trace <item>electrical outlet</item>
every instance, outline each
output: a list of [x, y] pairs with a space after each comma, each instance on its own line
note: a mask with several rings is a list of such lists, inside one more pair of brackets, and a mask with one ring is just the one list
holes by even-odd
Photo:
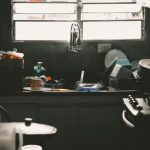
[[98, 44], [98, 53], [104, 53], [111, 49], [111, 43], [101, 43], [103, 44]]

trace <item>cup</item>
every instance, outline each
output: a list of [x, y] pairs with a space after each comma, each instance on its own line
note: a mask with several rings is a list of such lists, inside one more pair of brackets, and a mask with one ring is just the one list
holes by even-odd
[[21, 149], [22, 150], [42, 150], [42, 147], [38, 145], [24, 145], [26, 146], [22, 146]]
[[31, 78], [31, 89], [36, 91], [37, 90], [42, 90], [43, 86], [43, 80], [42, 82], [41, 78], [35, 77], [33, 78]]

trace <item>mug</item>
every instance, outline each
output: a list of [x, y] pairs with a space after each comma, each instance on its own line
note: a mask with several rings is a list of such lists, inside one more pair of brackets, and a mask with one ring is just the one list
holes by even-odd
[[38, 145], [26, 145], [22, 147], [21, 146], [21, 150], [42, 150], [42, 147]]
[[43, 80], [42, 82], [41, 78], [35, 77], [33, 78], [31, 78], [31, 89], [34, 90], [42, 90], [43, 86]]

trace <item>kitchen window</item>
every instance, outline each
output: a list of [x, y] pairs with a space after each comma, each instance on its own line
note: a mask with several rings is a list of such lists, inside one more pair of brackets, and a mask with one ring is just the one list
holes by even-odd
[[71, 24], [77, 20], [76, 1], [74, 0], [69, 0], [65, 2], [61, 0], [57, 1], [49, 0], [13, 0], [12, 7], [13, 8], [12, 13], [13, 36], [12, 36], [14, 41], [58, 41], [56, 40], [63, 41], [69, 41], [70, 31]]
[[144, 35], [144, 9], [138, 6], [135, 0], [12, 0], [12, 37], [13, 41], [69, 41], [71, 24], [75, 22], [78, 22], [81, 28], [81, 33], [82, 39], [87, 41], [96, 40], [139, 40], [143, 39]]

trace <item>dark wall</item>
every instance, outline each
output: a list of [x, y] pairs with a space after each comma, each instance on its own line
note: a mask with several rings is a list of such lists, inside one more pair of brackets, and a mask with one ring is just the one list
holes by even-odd
[[146, 42], [148, 51], [147, 49], [147, 55], [150, 56], [150, 9], [147, 9], [147, 14], [146, 12], [147, 16], [146, 17], [147, 21], [146, 25], [147, 29], [147, 37]]
[[[25, 66], [25, 75], [32, 75], [32, 70], [33, 66], [37, 61], [41, 61], [44, 62], [44, 66], [47, 70], [48, 74], [52, 75], [55, 78], [66, 78], [72, 80], [72, 79], [76, 80], [79, 79], [81, 70], [86, 70], [85, 74], [88, 80], [98, 79], [98, 72], [103, 72], [105, 68], [104, 67], [104, 58], [105, 54], [101, 54], [97, 52], [98, 46], [97, 44], [102, 42], [95, 42], [83, 43], [83, 51], [79, 53], [72, 54], [66, 52], [68, 45], [67, 43], [46, 43], [42, 42], [36, 43], [12, 43], [11, 40], [11, 0], [1, 0], [0, 5], [0, 17], [1, 21], [0, 26], [0, 49], [3, 50], [12, 50], [13, 47], [17, 47], [18, 51], [24, 53], [25, 57], [24, 56]], [[146, 26], [148, 39], [147, 37], [145, 41], [142, 41], [123, 42], [118, 41], [112, 42], [112, 48], [116, 48], [122, 50], [128, 57], [130, 61], [131, 62], [135, 60], [138, 60], [142, 58], [147, 58], [149, 54], [148, 50], [150, 46], [149, 42], [148, 42], [150, 38], [149, 35], [150, 30], [149, 29], [147, 24]], [[149, 15], [150, 13], [148, 10], [147, 14]], [[147, 23], [148, 25], [149, 20], [148, 18]]]

